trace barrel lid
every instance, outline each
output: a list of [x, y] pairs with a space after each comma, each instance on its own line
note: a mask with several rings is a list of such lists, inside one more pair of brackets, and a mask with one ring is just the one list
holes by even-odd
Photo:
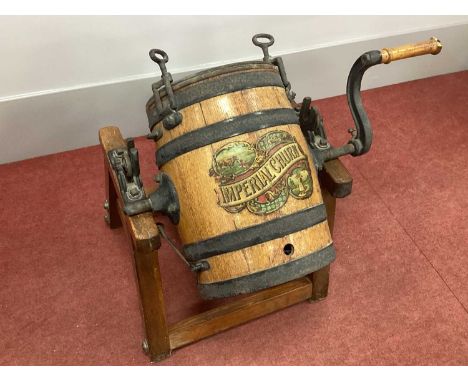
[[171, 129], [181, 123], [183, 117], [179, 110], [191, 105], [216, 96], [250, 88], [270, 86], [283, 86], [290, 100], [294, 99], [295, 94], [291, 91], [291, 87], [286, 75], [281, 57], [272, 58], [267, 50], [274, 42], [273, 36], [265, 33], [253, 35], [252, 40], [254, 45], [261, 48], [263, 53], [263, 60], [249, 61], [228, 64], [204, 70], [188, 76], [173, 83], [171, 74], [167, 71], [166, 64], [169, 60], [167, 53], [160, 49], [152, 49], [149, 53], [151, 59], [158, 64], [161, 71], [161, 79], [152, 84], [153, 96], [147, 101], [146, 108], [150, 130], [159, 122], [164, 119], [164, 128]]
[[[271, 63], [266, 63], [262, 61], [246, 61], [244, 62], [240, 62], [232, 63], [205, 69], [173, 82], [172, 87], [173, 91], [176, 92], [184, 87], [189, 86], [202, 81], [211, 79], [211, 78], [239, 71], [252, 70], [269, 70], [278, 71], [277, 66]], [[166, 89], [162, 88], [159, 93], [162, 99], [167, 95]], [[154, 95], [149, 101], [154, 100]], [[156, 81], [153, 85], [157, 85]]]
[[161, 104], [159, 110], [168, 109], [172, 98], [178, 110], [202, 101], [211, 98], [221, 95], [251, 88], [269, 86], [285, 87], [278, 68], [275, 64], [258, 61], [250, 61], [246, 62], [234, 63], [207, 69], [191, 75], [171, 84], [172, 96], [168, 94], [166, 87], [162, 85], [162, 81], [153, 84], [153, 96], [147, 101], [146, 108], [150, 130], [164, 118], [164, 113], [158, 110], [154, 94], [157, 94]]

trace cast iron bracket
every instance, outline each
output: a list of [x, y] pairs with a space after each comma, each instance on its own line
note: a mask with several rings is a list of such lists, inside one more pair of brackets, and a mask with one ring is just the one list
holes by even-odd
[[159, 187], [146, 198], [125, 205], [124, 210], [127, 215], [131, 216], [146, 212], [158, 212], [164, 214], [170, 218], [173, 224], [178, 224], [180, 219], [180, 207], [176, 189], [168, 175], [160, 171], [155, 177], [156, 182], [159, 183]]
[[323, 119], [317, 108], [311, 104], [311, 97], [305, 97], [302, 103], [299, 114], [299, 122], [302, 132], [308, 141], [311, 146], [316, 149], [323, 150], [329, 148], [330, 144], [328, 142], [326, 133], [323, 126]]
[[136, 215], [145, 212], [157, 212], [165, 214], [170, 218], [173, 224], [178, 224], [180, 217], [180, 208], [176, 190], [170, 178], [167, 174], [160, 172], [156, 175], [155, 179], [159, 186], [155, 191], [148, 196], [146, 196], [140, 176], [140, 171], [138, 154], [138, 150], [135, 148], [133, 139], [127, 139], [127, 148], [121, 148], [112, 150], [108, 152], [108, 157], [112, 167], [116, 173], [122, 198], [124, 205], [123, 209], [126, 214], [130, 216]]
[[322, 116], [316, 107], [311, 104], [311, 97], [305, 97], [301, 105], [299, 113], [299, 124], [302, 132], [305, 137], [314, 160], [315, 165], [318, 170], [322, 169], [324, 162], [323, 154], [327, 152], [332, 147], [328, 141], [326, 133], [324, 129]]
[[125, 205], [142, 199], [146, 197], [140, 177], [140, 171], [138, 154], [138, 150], [135, 148], [133, 139], [127, 139], [126, 141], [127, 147], [115, 149], [108, 152], [108, 157], [112, 167], [116, 173], [119, 184], [120, 191]]

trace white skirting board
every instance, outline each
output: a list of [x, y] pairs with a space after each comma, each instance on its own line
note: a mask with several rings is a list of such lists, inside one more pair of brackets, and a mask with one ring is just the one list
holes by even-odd
[[[125, 137], [144, 135], [148, 133], [145, 105], [147, 100], [151, 95], [151, 84], [160, 76], [155, 69], [154, 79], [145, 75], [101, 85], [71, 88], [62, 91], [21, 98], [6, 99], [0, 102], [0, 164], [97, 144], [98, 140], [98, 128], [113, 125], [120, 127]], [[433, 35], [437, 37], [443, 42], [443, 51], [437, 56], [425, 56], [396, 62], [371, 68], [364, 76], [363, 89], [378, 87], [432, 76], [460, 71], [468, 69], [468, 50], [465, 45], [468, 38], [468, 23], [442, 28], [404, 34], [395, 36], [328, 46], [282, 55], [290, 82], [299, 102], [305, 96], [311, 96], [314, 100], [344, 94], [348, 73], [354, 61], [366, 51], [426, 40]], [[178, 73], [174, 78], [181, 78], [189, 73]], [[142, 60], [148, 60], [146, 55]]]

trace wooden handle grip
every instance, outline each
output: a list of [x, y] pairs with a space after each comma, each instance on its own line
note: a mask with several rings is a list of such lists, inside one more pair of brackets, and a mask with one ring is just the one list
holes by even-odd
[[385, 48], [381, 50], [382, 59], [382, 63], [388, 64], [393, 61], [414, 57], [422, 55], [429, 54], [436, 55], [442, 50], [442, 46], [441, 41], [434, 37], [432, 37], [427, 41], [414, 44], [409, 44], [398, 47], [392, 48]]

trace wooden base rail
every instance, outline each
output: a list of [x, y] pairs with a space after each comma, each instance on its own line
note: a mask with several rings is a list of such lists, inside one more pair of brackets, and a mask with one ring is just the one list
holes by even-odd
[[[165, 305], [158, 256], [158, 250], [160, 246], [160, 238], [155, 219], [151, 212], [129, 217], [123, 213], [117, 179], [107, 156], [107, 152], [114, 149], [127, 147], [118, 127], [106, 127], [99, 130], [99, 137], [104, 156], [106, 195], [105, 207], [107, 211], [106, 220], [111, 228], [117, 228], [123, 225], [132, 247], [146, 333], [146, 337], [142, 346], [152, 362], [160, 361], [170, 356], [171, 351], [220, 332], [306, 300], [311, 301], [321, 300], [327, 296], [329, 279], [329, 265], [305, 277], [248, 295], [170, 325], [166, 321]], [[323, 198], [326, 205], [330, 230], [333, 231], [336, 202], [336, 197], [343, 197], [351, 193], [352, 177], [338, 159], [327, 163], [319, 175]]]

